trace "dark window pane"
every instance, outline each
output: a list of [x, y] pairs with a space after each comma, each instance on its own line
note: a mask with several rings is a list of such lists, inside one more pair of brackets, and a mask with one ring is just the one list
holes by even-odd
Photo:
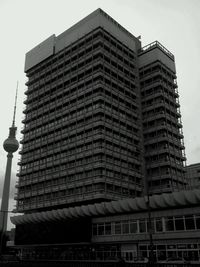
[[137, 229], [137, 222], [135, 221], [131, 222], [130, 223], [130, 233], [137, 233], [138, 232]]
[[128, 234], [129, 232], [129, 223], [127, 220], [126, 222], [122, 222], [122, 233], [124, 234]]
[[146, 221], [145, 220], [141, 220], [140, 219], [139, 224], [140, 233], [144, 233], [147, 232], [146, 227]]
[[186, 230], [190, 230], [195, 229], [195, 225], [193, 216], [185, 216], [185, 224]]
[[149, 223], [149, 218], [146, 223], [147, 223], [147, 232], [152, 231], [150, 232], [155, 232], [155, 227], [153, 219], [152, 218], [150, 222]]
[[93, 228], [92, 226], [93, 232], [93, 236], [96, 236], [97, 234], [97, 224], [93, 224]]
[[196, 228], [199, 229], [200, 229], [200, 217], [196, 217]]
[[104, 224], [99, 224], [98, 227], [98, 235], [104, 235]]
[[156, 228], [156, 232], [162, 232], [163, 230], [162, 224], [162, 220], [160, 219], [156, 219], [155, 222]]
[[184, 230], [184, 222], [183, 217], [178, 217], [180, 218], [175, 218], [175, 228], [177, 231], [182, 230]]
[[174, 226], [173, 217], [168, 217], [166, 218], [165, 219], [165, 223], [166, 231], [174, 231]]
[[115, 222], [115, 234], [121, 234], [121, 222]]
[[111, 223], [105, 223], [105, 235], [111, 235]]

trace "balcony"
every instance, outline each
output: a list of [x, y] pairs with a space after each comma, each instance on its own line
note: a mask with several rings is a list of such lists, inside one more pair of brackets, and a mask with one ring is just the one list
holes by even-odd
[[169, 91], [169, 93], [173, 94], [177, 99], [179, 96], [178, 89], [176, 88], [174, 88], [174, 84], [172, 84], [170, 85], [165, 82], [161, 79], [157, 79], [159, 80], [152, 81], [143, 86], [141, 86], [141, 90], [142, 94], [144, 92], [146, 93], [144, 97], [147, 97], [151, 94], [149, 93], [147, 94], [146, 92], [152, 89], [151, 95], [152, 94], [154, 94], [154, 90], [153, 89], [160, 86], [160, 87], [162, 86], [165, 91]]
[[178, 162], [163, 159], [159, 159], [159, 160], [152, 161], [147, 163], [146, 165], [147, 169], [151, 169], [153, 168], [160, 167], [169, 166], [179, 170], [183, 172], [184, 172], [182, 163], [182, 161], [180, 165], [180, 162], [176, 163]]
[[[177, 108], [181, 107], [180, 106], [178, 98], [174, 96], [173, 98], [173, 94], [168, 91], [165, 91], [161, 89], [160, 89], [158, 90], [157, 90], [150, 94], [146, 95], [145, 94], [142, 98], [142, 105], [145, 106], [149, 106], [146, 103], [147, 101], [156, 99], [157, 98], [164, 98], [166, 103], [167, 102], [168, 102], [173, 106]], [[150, 104], [150, 105], [154, 105], [152, 104], [154, 103]]]
[[[172, 112], [174, 116], [180, 117], [179, 109], [178, 111], [176, 107], [175, 108], [176, 102], [175, 104], [171, 104], [170, 102], [170, 104], [162, 100], [157, 100], [159, 101], [155, 101], [151, 104], [147, 105], [144, 104], [142, 110], [144, 112], [148, 112], [154, 110], [158, 108], [164, 108], [168, 110], [172, 115]], [[166, 111], [165, 111], [166, 113], [168, 112]]]
[[165, 154], [169, 154], [174, 156], [178, 158], [183, 161], [187, 159], [183, 156], [183, 155], [181, 150], [170, 148], [169, 147], [165, 148], [161, 147], [158, 147], [154, 149], [152, 148], [151, 150], [147, 150], [145, 153], [145, 156], [146, 158], [151, 156]]

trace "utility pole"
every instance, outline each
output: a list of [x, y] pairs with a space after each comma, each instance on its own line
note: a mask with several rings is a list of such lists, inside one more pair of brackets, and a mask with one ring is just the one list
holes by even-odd
[[152, 217], [151, 209], [151, 205], [150, 200], [151, 200], [149, 186], [149, 182], [146, 173], [145, 178], [145, 195], [144, 197], [146, 205], [148, 216], [148, 227], [149, 243], [149, 250], [148, 267], [154, 267], [155, 260], [154, 253], [154, 249], [153, 234]]
[[150, 201], [150, 197], [149, 192], [146, 197], [145, 195], [145, 200], [147, 208], [148, 216], [148, 226], [149, 242], [149, 265], [147, 266], [152, 267], [153, 267], [155, 262], [154, 256], [154, 252], [153, 235], [153, 230], [152, 223], [151, 210]]

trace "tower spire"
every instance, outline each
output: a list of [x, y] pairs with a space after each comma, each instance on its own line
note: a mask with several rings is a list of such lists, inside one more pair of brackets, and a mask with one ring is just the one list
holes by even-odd
[[11, 171], [12, 163], [13, 153], [16, 152], [19, 147], [19, 143], [16, 139], [16, 133], [17, 127], [15, 127], [15, 123], [16, 105], [17, 100], [18, 82], [17, 83], [14, 111], [13, 118], [12, 126], [9, 129], [9, 134], [8, 138], [4, 141], [3, 145], [4, 149], [7, 153], [7, 162], [5, 176], [3, 188], [1, 204], [0, 215], [0, 256], [2, 255], [2, 251], [5, 246], [5, 234], [7, 227], [8, 214], [9, 200], [10, 189]]
[[15, 127], [15, 122], [16, 108], [17, 99], [18, 87], [18, 80], [17, 82], [16, 92], [15, 99], [14, 111], [13, 118], [12, 127]]

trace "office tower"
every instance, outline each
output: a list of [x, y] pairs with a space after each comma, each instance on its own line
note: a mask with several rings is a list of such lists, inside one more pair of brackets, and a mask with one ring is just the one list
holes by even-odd
[[26, 54], [25, 71], [28, 78], [24, 113], [25, 117], [23, 121], [24, 126], [21, 154], [17, 200], [17, 211], [27, 213], [120, 199], [124, 198], [141, 196], [144, 192], [149, 180], [149, 192], [161, 193], [185, 188], [182, 151], [183, 149], [179, 109], [178, 97], [175, 81], [175, 68], [173, 55], [157, 42], [147, 48], [141, 48], [141, 42], [104, 12], [98, 9], [66, 31], [58, 36], [53, 35]]
[[157, 41], [142, 48], [142, 49], [139, 55], [139, 74], [140, 80], [141, 102], [143, 128], [145, 167], [145, 175], [148, 181], [149, 193], [157, 193], [168, 192], [186, 189], [187, 185], [184, 168], [186, 159], [185, 156], [183, 138], [181, 116], [180, 111], [179, 96], [177, 87], [175, 63], [173, 54], [169, 51]]
[[100, 10], [98, 10], [85, 19], [57, 37], [52, 36], [26, 55], [25, 71], [28, 78], [25, 104], [26, 104], [22, 144], [18, 190], [18, 197], [17, 211], [26, 211], [53, 208], [51, 206], [64, 206], [115, 200], [130, 196], [135, 197], [141, 195], [143, 184], [141, 146], [141, 128], [139, 104], [139, 96], [137, 58], [137, 51], [140, 47], [140, 41]]

